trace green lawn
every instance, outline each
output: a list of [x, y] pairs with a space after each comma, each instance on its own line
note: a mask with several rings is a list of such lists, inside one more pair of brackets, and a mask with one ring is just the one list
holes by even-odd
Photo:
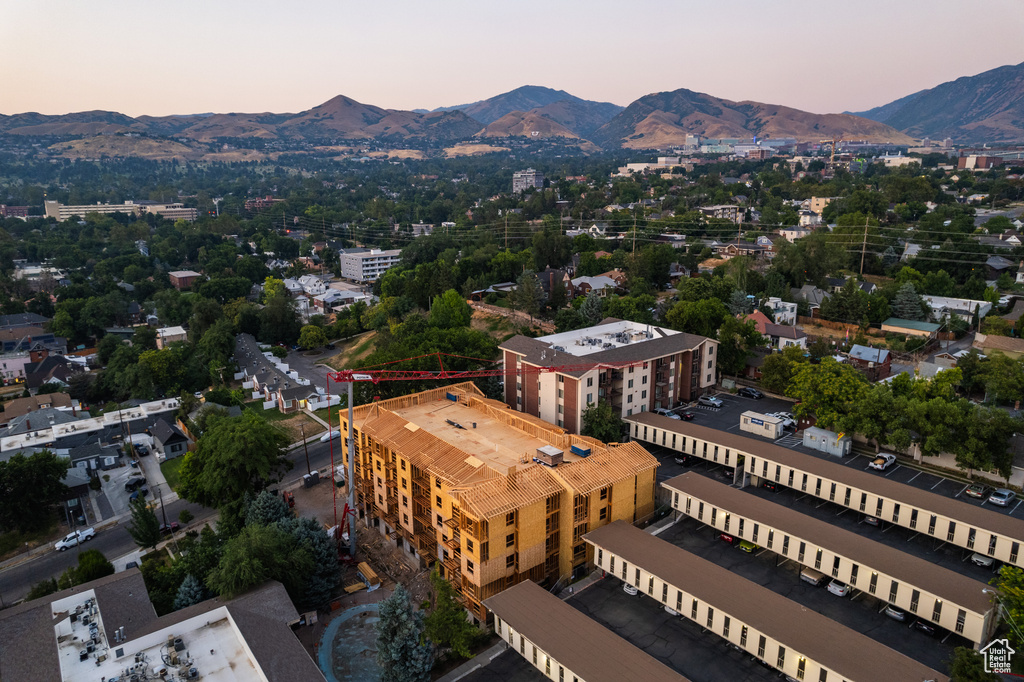
[[337, 428], [339, 423], [338, 421], [339, 417], [338, 416], [339, 410], [343, 411], [347, 410], [347, 394], [341, 395], [341, 404], [330, 407], [330, 419], [328, 419], [328, 408], [324, 408], [314, 411], [315, 415], [326, 422], [329, 422], [333, 428]]
[[269, 422], [282, 421], [294, 416], [294, 414], [282, 414], [277, 407], [265, 411], [262, 406], [262, 401], [251, 401], [243, 404], [243, 409], [250, 410], [256, 415]]
[[166, 460], [159, 465], [164, 475], [170, 488], [176, 491], [180, 481], [180, 477], [179, 470], [184, 461], [184, 456], [180, 456], [172, 459]]

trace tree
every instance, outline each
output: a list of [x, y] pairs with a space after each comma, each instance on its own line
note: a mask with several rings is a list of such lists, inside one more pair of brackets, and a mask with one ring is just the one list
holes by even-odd
[[582, 413], [582, 425], [581, 434], [592, 437], [607, 443], [620, 441], [625, 428], [625, 424], [620, 416], [616, 415], [611, 404], [606, 401], [601, 400], [596, 404], [589, 404]]
[[729, 313], [723, 302], [716, 298], [710, 298], [694, 302], [682, 301], [675, 304], [666, 315], [666, 320], [673, 329], [710, 338], [716, 338], [718, 330]]
[[260, 326], [259, 331], [259, 337], [263, 342], [274, 344], [282, 343], [290, 345], [296, 341], [299, 335], [300, 323], [292, 302], [285, 294], [279, 294], [268, 299], [265, 306], [259, 313]]
[[52, 594], [58, 591], [57, 579], [51, 578], [39, 582], [32, 585], [25, 599], [26, 601], [30, 601], [36, 599]]
[[837, 362], [831, 358], [826, 358], [818, 365], [804, 365], [795, 373], [786, 394], [800, 401], [794, 408], [794, 412], [800, 417], [814, 415], [820, 427], [828, 429], [837, 424], [842, 417], [850, 412], [866, 396], [869, 386], [865, 376], [854, 368]]
[[78, 565], [67, 568], [57, 581], [58, 587], [64, 589], [89, 582], [114, 573], [114, 567], [99, 550], [90, 549], [82, 551], [78, 557]]
[[280, 431], [247, 409], [241, 416], [221, 419], [210, 425], [197, 442], [196, 450], [186, 454], [180, 470], [181, 483], [179, 493], [188, 500], [220, 508], [222, 515], [222, 523], [240, 523], [245, 494], [262, 491], [269, 483], [279, 480], [292, 465], [284, 456], [285, 438]]
[[283, 584], [294, 601], [299, 594], [307, 576], [315, 569], [312, 557], [286, 532], [276, 525], [264, 526], [245, 526], [238, 535], [227, 541], [220, 561], [207, 578], [207, 586], [221, 597], [232, 598], [269, 580], [277, 580]]
[[925, 309], [923, 300], [917, 293], [913, 283], [907, 282], [901, 286], [891, 306], [893, 315], [900, 319], [913, 320], [925, 320]]
[[128, 533], [136, 543], [141, 547], [155, 548], [161, 537], [159, 521], [153, 509], [149, 507], [143, 497], [140, 496], [130, 502], [130, 511], [131, 521], [127, 527]]
[[764, 341], [762, 335], [757, 332], [756, 326], [753, 320], [741, 321], [734, 317], [727, 316], [718, 332], [719, 345], [717, 367], [724, 374], [738, 375], [743, 372], [746, 366], [747, 359], [753, 354], [752, 349], [761, 346]]
[[174, 609], [179, 610], [199, 603], [208, 599], [210, 595], [200, 580], [191, 574], [188, 574], [181, 584], [175, 597], [174, 604]]
[[0, 528], [29, 532], [46, 526], [52, 518], [50, 509], [64, 498], [67, 488], [63, 481], [69, 466], [69, 461], [45, 450], [28, 456], [18, 453], [6, 461], [0, 461]]
[[785, 394], [798, 367], [804, 360], [801, 353], [801, 358], [794, 358], [790, 348], [797, 349], [797, 346], [789, 346], [781, 353], [772, 353], [765, 358], [761, 368], [761, 384], [768, 391], [779, 394]]
[[732, 292], [728, 306], [729, 312], [733, 315], [745, 314], [751, 312], [752, 303], [747, 297], [747, 293], [738, 289]]
[[595, 326], [603, 319], [602, 308], [603, 307], [601, 298], [595, 290], [591, 290], [585, 298], [579, 310], [585, 324], [584, 326]]
[[377, 664], [381, 671], [381, 682], [426, 682], [430, 677], [430, 671], [433, 666], [433, 653], [431, 645], [423, 642], [424, 618], [422, 612], [414, 611], [405, 587], [399, 584], [388, 598], [380, 603], [378, 621], [375, 626], [377, 638]]
[[461, 295], [453, 289], [449, 289], [434, 299], [431, 306], [429, 320], [431, 325], [439, 328], [446, 329], [469, 326], [472, 314], [472, 310]]
[[982, 364], [981, 379], [984, 385], [986, 393], [986, 400], [1002, 401], [1019, 399], [1024, 392], [1024, 363], [1019, 359], [1013, 359], [1001, 353], [993, 353], [991, 357]]
[[979, 652], [967, 647], [955, 647], [951, 657], [948, 662], [951, 682], [997, 682], [1002, 679], [999, 675], [986, 672], [984, 658]]
[[283, 499], [268, 490], [263, 490], [248, 506], [245, 516], [245, 522], [246, 526], [255, 525], [270, 525], [291, 517], [293, 513]]
[[319, 327], [314, 325], [307, 325], [302, 327], [300, 333], [298, 341], [298, 345], [305, 349], [309, 349], [318, 348], [326, 345], [328, 341], [327, 337], [323, 330]]
[[[1000, 568], [998, 575], [991, 582], [997, 593], [998, 601], [1002, 607], [1002, 613], [1008, 623], [1012, 624], [1006, 636], [1012, 648], [1019, 652], [1024, 650], [1024, 604], [1024, 570], [1014, 566], [1005, 565]], [[1022, 666], [1022, 660], [1017, 658], [1014, 666], [1015, 672], [1021, 672]]]
[[467, 619], [465, 609], [457, 599], [450, 582], [440, 575], [436, 565], [429, 576], [432, 589], [432, 609], [425, 619], [425, 632], [428, 639], [440, 647], [447, 647], [460, 657], [467, 658], [472, 657], [472, 648], [482, 637], [481, 631]]
[[298, 606], [303, 609], [319, 609], [326, 605], [340, 581], [341, 576], [338, 563], [337, 543], [327, 533], [323, 527], [312, 518], [304, 517], [289, 517], [277, 522], [278, 527], [290, 535], [300, 549], [308, 554], [312, 560], [312, 569], [304, 575], [302, 584], [297, 590], [294, 598]]
[[517, 280], [517, 287], [510, 295], [510, 302], [514, 302], [514, 308], [530, 315], [531, 320], [539, 312], [541, 303], [544, 299], [544, 291], [536, 274], [531, 271], [525, 271]]

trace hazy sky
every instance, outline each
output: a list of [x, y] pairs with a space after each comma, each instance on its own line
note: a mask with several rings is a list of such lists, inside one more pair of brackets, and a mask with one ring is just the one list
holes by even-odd
[[783, 104], [818, 113], [866, 109], [948, 80], [1024, 61], [1024, 4], [1019, 0], [810, 0], [618, 1], [456, 1], [190, 0], [157, 3], [147, 0], [1, 0], [0, 11], [6, 29], [0, 43], [0, 114], [34, 111], [51, 114], [97, 109], [156, 115], [213, 112], [299, 112], [340, 94], [385, 108], [429, 108], [473, 102], [528, 84], [562, 89], [580, 97], [625, 105], [647, 93], [687, 88], [725, 98]]

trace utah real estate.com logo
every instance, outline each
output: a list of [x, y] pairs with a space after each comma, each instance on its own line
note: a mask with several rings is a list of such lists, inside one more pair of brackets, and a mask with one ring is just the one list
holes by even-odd
[[984, 658], [984, 664], [985, 672], [999, 674], [1007, 674], [1011, 673], [1011, 659], [1015, 651], [1009, 645], [1006, 638], [991, 641], [987, 646], [980, 650]]

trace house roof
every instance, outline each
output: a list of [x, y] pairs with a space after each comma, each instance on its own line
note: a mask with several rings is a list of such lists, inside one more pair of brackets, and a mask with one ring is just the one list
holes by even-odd
[[38, 327], [50, 321], [50, 319], [34, 313], [19, 313], [21, 314], [0, 315], [0, 328], [19, 327]]
[[918, 330], [919, 331], [934, 332], [938, 331], [941, 325], [924, 321], [908, 320], [897, 318], [888, 318], [882, 323], [882, 327], [887, 326]]
[[588, 616], [532, 582], [526, 580], [484, 601], [486, 606], [513, 629], [542, 649], [555, 660], [581, 679], [590, 680], [618, 680], [641, 679], [646, 681], [685, 682], [686, 679], [659, 661]]
[[995, 270], [1002, 270], [1014, 267], [1014, 262], [1002, 256], [992, 255], [986, 261], [986, 266], [987, 266]]
[[949, 680], [945, 676], [873, 639], [836, 621], [681, 548], [621, 521], [617, 521], [587, 533], [584, 537], [589, 543], [621, 557], [632, 566], [640, 567], [672, 585], [685, 589], [695, 598], [776, 640], [787, 648], [813, 659], [847, 680]]
[[585, 284], [590, 286], [593, 289], [614, 288], [618, 286], [617, 282], [609, 277], [599, 276], [582, 276], [571, 280], [574, 287], [579, 287]]
[[4, 424], [15, 418], [46, 407], [72, 407], [72, 401], [69, 395], [65, 393], [51, 393], [21, 398], [17, 398], [6, 403], [3, 411], [0, 415], [0, 424]]
[[8, 423], [7, 435], [9, 436], [47, 428], [59, 424], [64, 424], [80, 420], [81, 418], [69, 412], [52, 408], [43, 408], [13, 418]]
[[159, 418], [150, 430], [154, 438], [161, 444], [165, 444], [173, 440], [188, 440], [184, 433], [176, 426], [168, 423], [165, 419]]
[[1001, 351], [1005, 353], [1024, 353], [1024, 339], [988, 334], [977, 333], [975, 337], [973, 344], [976, 349], [987, 351]]
[[758, 332], [763, 335], [766, 333], [767, 325], [773, 324], [771, 319], [767, 317], [764, 313], [759, 310], [755, 310], [750, 314], [737, 314], [736, 318], [742, 321], [753, 321]]
[[169, 272], [169, 276], [180, 278], [192, 277], [196, 277], [200, 276], [200, 273], [190, 270], [181, 270], [177, 271], [173, 271]]
[[807, 338], [807, 334], [797, 327], [785, 325], [779, 325], [770, 323], [765, 325], [765, 330], [764, 334], [770, 337], [786, 338], [795, 340], [798, 339]]
[[851, 347], [848, 355], [852, 358], [867, 362], [884, 363], [889, 356], [889, 351], [886, 349], [874, 348], [857, 344]]
[[810, 284], [806, 284], [798, 289], [791, 289], [792, 297], [797, 300], [803, 300], [812, 305], [820, 305], [826, 299], [830, 297], [829, 293]]

